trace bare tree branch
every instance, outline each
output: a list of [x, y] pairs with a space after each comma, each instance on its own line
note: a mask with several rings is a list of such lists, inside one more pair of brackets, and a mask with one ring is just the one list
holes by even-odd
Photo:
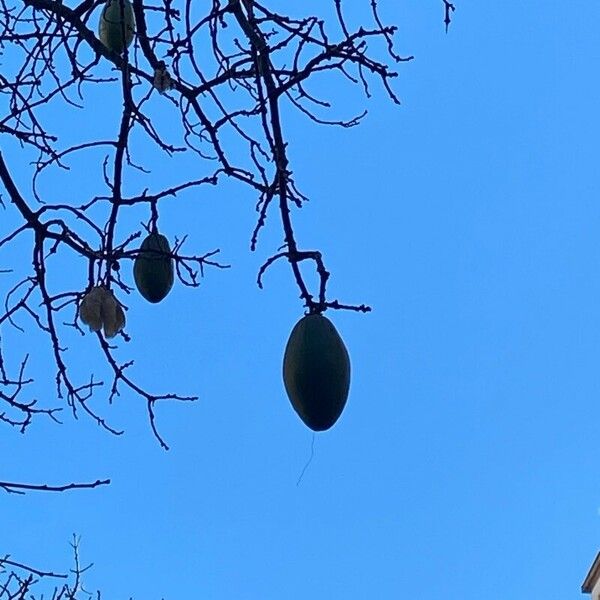
[[92, 489], [101, 486], [110, 484], [110, 479], [105, 479], [87, 483], [73, 483], [55, 486], [44, 484], [35, 485], [37, 484], [19, 483], [0, 481], [0, 489], [4, 489], [6, 492], [22, 494], [26, 491], [62, 492], [77, 489]]
[[[70, 545], [73, 553], [73, 566], [70, 570], [70, 575], [52, 571], [42, 570], [10, 559], [8, 554], [0, 558], [0, 599], [13, 600], [42, 600], [49, 597], [53, 600], [79, 600], [95, 598], [97, 600], [101, 600], [101, 596], [99, 591], [93, 594], [87, 591], [84, 586], [83, 576], [93, 565], [81, 566], [79, 554], [79, 539], [74, 535]], [[56, 585], [55, 579], [65, 580], [60, 585]]]
[[448, 32], [449, 27], [451, 23], [451, 14], [456, 10], [455, 5], [447, 0], [442, 0], [444, 4], [444, 21], [446, 33]]

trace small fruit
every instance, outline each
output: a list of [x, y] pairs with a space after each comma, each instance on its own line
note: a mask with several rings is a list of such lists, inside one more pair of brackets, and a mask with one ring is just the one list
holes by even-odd
[[96, 332], [103, 328], [105, 337], [110, 338], [114, 337], [125, 325], [125, 317], [123, 309], [110, 290], [102, 286], [95, 286], [84, 297], [79, 308], [79, 314], [82, 321], [89, 326], [90, 330]]
[[323, 431], [332, 427], [341, 415], [347, 400], [350, 383], [350, 362], [348, 353], [343, 341], [336, 329], [329, 319], [319, 314], [311, 314], [303, 317], [293, 328], [285, 350], [283, 366], [283, 375], [286, 391], [293, 407], [305, 424], [314, 431]]
[[169, 255], [171, 251], [167, 238], [159, 233], [155, 232], [148, 235], [143, 241], [138, 255], [134, 263], [134, 277], [137, 289], [144, 298], [150, 302], [157, 303], [164, 299], [172, 287], [174, 280], [174, 273], [173, 260]]
[[[126, 47], [129, 47], [134, 37], [135, 19], [132, 5], [130, 0], [106, 0], [107, 1], [102, 11], [99, 23], [99, 38], [106, 47], [118, 54], [122, 53]], [[124, 28], [124, 32], [121, 17], [122, 13], [125, 19]], [[121, 11], [121, 1], [123, 4], [123, 14]]]

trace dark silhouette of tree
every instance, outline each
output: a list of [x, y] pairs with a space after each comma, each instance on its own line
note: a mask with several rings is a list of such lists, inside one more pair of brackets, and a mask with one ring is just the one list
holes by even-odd
[[73, 565], [68, 574], [40, 570], [13, 560], [8, 556], [0, 557], [0, 573], [3, 577], [0, 583], [0, 598], [11, 600], [30, 600], [34, 598], [50, 598], [54, 600], [81, 600], [102, 599], [99, 591], [92, 593], [84, 588], [82, 579], [83, 575], [92, 565], [83, 566], [80, 562], [79, 551], [79, 541], [74, 535], [71, 544], [73, 555]]
[[[365, 303], [352, 304], [329, 296], [327, 286], [331, 275], [319, 249], [305, 249], [295, 234], [292, 216], [306, 200], [293, 176], [282, 109], [294, 109], [315, 124], [351, 128], [359, 124], [367, 112], [341, 118], [321, 82], [336, 76], [361, 89], [368, 98], [377, 86], [394, 103], [400, 103], [391, 83], [397, 75], [393, 66], [413, 59], [396, 51], [394, 44], [395, 27], [384, 23], [377, 0], [364, 1], [365, 22], [355, 28], [347, 21], [342, 0], [331, 0], [323, 9], [330, 17], [300, 15], [303, 5], [289, 7], [282, 13], [257, 0], [212, 0], [202, 15], [191, 2], [131, 0], [135, 23], [134, 43], [118, 54], [97, 37], [98, 23], [106, 1], [0, 0], [0, 133], [4, 142], [0, 154], [1, 202], [4, 214], [0, 243], [0, 279], [6, 292], [0, 315], [0, 337], [4, 327], [41, 330], [52, 350], [56, 403], [45, 407], [29, 396], [28, 356], [18, 357], [18, 372], [8, 372], [0, 339], [0, 421], [25, 432], [35, 418], [49, 418], [56, 421], [65, 404], [76, 417], [83, 412], [112, 434], [121, 434], [92, 404], [92, 398], [103, 388], [109, 400], [127, 389], [145, 402], [153, 435], [166, 450], [167, 444], [158, 431], [154, 410], [158, 401], [194, 401], [195, 396], [150, 391], [127, 373], [132, 362], [117, 359], [114, 339], [100, 330], [94, 332], [109, 374], [107, 386], [93, 374], [81, 382], [72, 373], [63, 337], [69, 329], [85, 334], [80, 313], [82, 301], [97, 285], [108, 291], [126, 315], [126, 298], [135, 288], [122, 266], [140, 256], [140, 241], [147, 232], [158, 232], [161, 206], [177, 195], [218, 185], [227, 179], [253, 191], [256, 198], [257, 224], [249, 234], [251, 251], [255, 251], [267, 219], [279, 220], [282, 246], [271, 253], [257, 273], [257, 285], [262, 288], [265, 273], [276, 260], [288, 262], [301, 302], [309, 314], [333, 310], [370, 311]], [[173, 261], [178, 282], [194, 289], [208, 270], [226, 269], [215, 248], [198, 249], [198, 241], [182, 232], [165, 256]], [[115, 132], [102, 138], [95, 129], [78, 131], [77, 140], [61, 143], [73, 111], [86, 111], [91, 122], [97, 119], [98, 103], [117, 87], [121, 91], [113, 123], [95, 123]], [[45, 174], [83, 163], [96, 191], [84, 199], [72, 200], [44, 183]], [[30, 598], [33, 584], [57, 576], [5, 559], [0, 562], [6, 576], [0, 598]], [[163, 167], [173, 174], [182, 155], [196, 155], [198, 175], [164, 186], [162, 172], [149, 173], [145, 163], [153, 150], [161, 153]], [[106, 484], [108, 479], [89, 483], [40, 485], [0, 482], [6, 492], [60, 491]], [[81, 286], [56, 290], [53, 276], [62, 265], [80, 275]], [[17, 264], [2, 257], [2, 253], [22, 238], [28, 239], [32, 253]], [[144, 227], [124, 235], [121, 224], [130, 212], [146, 215]], [[55, 588], [53, 598], [79, 598], [82, 592], [76, 583]], [[300, 269], [303, 262], [312, 264], [318, 277], [316, 289], [311, 288]], [[151, 187], [135, 188], [136, 173], [151, 174]], [[116, 326], [118, 344], [129, 341], [126, 326]], [[17, 167], [20, 174], [29, 168], [31, 185], [18, 184]], [[455, 5], [443, 0], [446, 28]], [[116, 0], [123, 18], [127, 0]], [[124, 19], [119, 25], [126, 36]]]

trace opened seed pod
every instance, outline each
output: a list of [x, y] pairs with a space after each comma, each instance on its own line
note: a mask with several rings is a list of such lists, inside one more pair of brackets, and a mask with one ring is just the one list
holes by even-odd
[[122, 330], [125, 325], [125, 317], [123, 309], [114, 296], [111, 290], [106, 290], [106, 294], [103, 301], [101, 310], [104, 334], [106, 338], [113, 338], [118, 332]]
[[79, 307], [79, 316], [83, 323], [89, 326], [90, 331], [99, 331], [102, 327], [102, 318], [101, 314], [102, 306], [102, 302], [106, 292], [106, 289], [100, 286], [95, 286], [84, 297]]
[[125, 317], [123, 309], [114, 296], [113, 292], [102, 286], [95, 286], [84, 297], [79, 308], [79, 315], [83, 323], [89, 326], [90, 331], [96, 332], [102, 329], [106, 338], [113, 338], [125, 325]]

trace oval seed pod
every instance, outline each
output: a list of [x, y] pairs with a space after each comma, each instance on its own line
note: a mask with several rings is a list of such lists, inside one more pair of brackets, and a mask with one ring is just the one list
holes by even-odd
[[134, 262], [134, 277], [137, 289], [144, 298], [150, 302], [157, 303], [164, 299], [171, 289], [174, 281], [174, 274], [173, 259], [167, 255], [171, 252], [167, 237], [157, 233], [152, 233], [144, 239], [140, 248], [140, 252]]
[[340, 416], [346, 404], [350, 383], [350, 359], [346, 348], [336, 329], [329, 319], [319, 314], [305, 315], [293, 328], [285, 350], [283, 366], [283, 379], [288, 396], [294, 409], [306, 425], [314, 431], [323, 431], [332, 427]]
[[[99, 38], [106, 47], [118, 54], [122, 53], [126, 47], [129, 47], [134, 37], [135, 19], [132, 5], [130, 0], [107, 0], [100, 17], [99, 26]], [[125, 32], [123, 32], [123, 24], [121, 18], [121, 1], [123, 5], [124, 26]]]

